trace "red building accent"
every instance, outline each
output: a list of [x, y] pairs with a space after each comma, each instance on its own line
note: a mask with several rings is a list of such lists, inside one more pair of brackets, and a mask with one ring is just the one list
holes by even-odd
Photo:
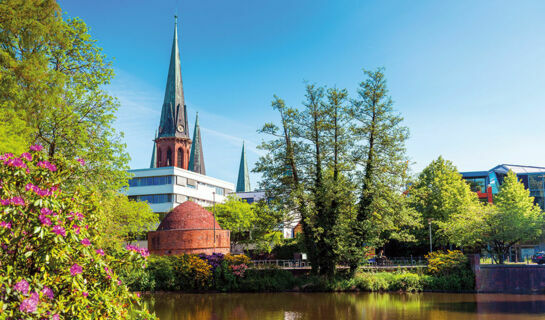
[[202, 253], [206, 254], [219, 253], [225, 254], [230, 252], [230, 231], [222, 229], [214, 218], [213, 214], [200, 206], [194, 202], [186, 201], [175, 208], [165, 217], [157, 229], [157, 231], [148, 232], [148, 246], [150, 253], [160, 255], [173, 255], [185, 253], [197, 254]]
[[488, 186], [485, 193], [484, 193], [477, 191], [478, 198], [481, 199], [487, 199], [485, 200], [489, 203], [493, 203], [492, 188], [491, 186]]
[[187, 170], [189, 165], [190, 152], [191, 146], [191, 141], [189, 138], [169, 137], [161, 137], [156, 139], [157, 156], [156, 159], [156, 167], [165, 167], [172, 166], [181, 168]]

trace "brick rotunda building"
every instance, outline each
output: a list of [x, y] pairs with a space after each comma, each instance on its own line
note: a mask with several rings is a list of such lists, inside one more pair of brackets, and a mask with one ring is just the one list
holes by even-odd
[[173, 255], [185, 253], [197, 254], [202, 253], [206, 254], [219, 253], [226, 254], [230, 252], [230, 230], [222, 230], [214, 218], [213, 214], [194, 202], [186, 201], [175, 208], [163, 219], [156, 231], [152, 231], [148, 233], [148, 248], [150, 253], [160, 255]]

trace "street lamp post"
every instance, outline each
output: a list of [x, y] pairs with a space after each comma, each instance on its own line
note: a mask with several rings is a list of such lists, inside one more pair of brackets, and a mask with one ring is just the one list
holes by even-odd
[[215, 203], [216, 205], [215, 198], [215, 192], [213, 192], [213, 252], [215, 252], [216, 245], [215, 244], [216, 232], [216, 228], [215, 211]]
[[432, 232], [431, 228], [432, 220], [431, 218], [428, 219], [429, 231], [429, 236], [430, 250], [430, 254], [433, 251], [432, 246]]

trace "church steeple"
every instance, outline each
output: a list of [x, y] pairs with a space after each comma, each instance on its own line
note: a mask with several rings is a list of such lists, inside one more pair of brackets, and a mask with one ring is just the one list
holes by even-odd
[[174, 35], [171, 52], [170, 61], [164, 99], [161, 114], [158, 137], [170, 137], [189, 138], [185, 103], [183, 89], [181, 70], [180, 54], [178, 46], [177, 21], [177, 16], [175, 16], [175, 20]]
[[157, 149], [155, 141], [157, 138], [157, 132], [156, 130], [155, 136], [155, 140], [153, 140], [154, 142], [153, 147], [152, 156], [150, 164], [150, 168], [156, 168], [157, 166]]
[[198, 118], [198, 114], [197, 112], [193, 136], [193, 143], [192, 143], [190, 156], [189, 165], [188, 169], [194, 172], [201, 174], [206, 175], [204, 160], [202, 147], [202, 143]]
[[187, 170], [190, 156], [191, 141], [188, 130], [187, 112], [185, 104], [181, 72], [180, 53], [178, 47], [177, 22], [177, 16], [175, 16], [174, 36], [173, 40], [166, 86], [164, 100], [162, 107], [158, 134], [155, 140], [156, 144], [156, 156], [154, 160], [156, 167], [163, 167], [172, 166], [182, 168]]
[[243, 141], [243, 143], [241, 157], [238, 175], [237, 185], [236, 188], [236, 192], [247, 192], [251, 191], [251, 189], [248, 168], [246, 158], [244, 143]]

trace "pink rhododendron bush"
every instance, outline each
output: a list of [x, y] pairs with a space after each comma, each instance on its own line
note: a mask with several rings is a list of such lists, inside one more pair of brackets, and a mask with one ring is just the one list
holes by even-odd
[[96, 240], [95, 230], [96, 222], [94, 215], [98, 210], [91, 192], [77, 186], [77, 180], [85, 165], [84, 160], [48, 159], [39, 146], [32, 146], [30, 152], [15, 156], [7, 153], [0, 158], [0, 319], [155, 319], [140, 305], [139, 298], [121, 282], [115, 271], [130, 265], [144, 265], [147, 251], [131, 246], [122, 255], [110, 256], [94, 244]]

